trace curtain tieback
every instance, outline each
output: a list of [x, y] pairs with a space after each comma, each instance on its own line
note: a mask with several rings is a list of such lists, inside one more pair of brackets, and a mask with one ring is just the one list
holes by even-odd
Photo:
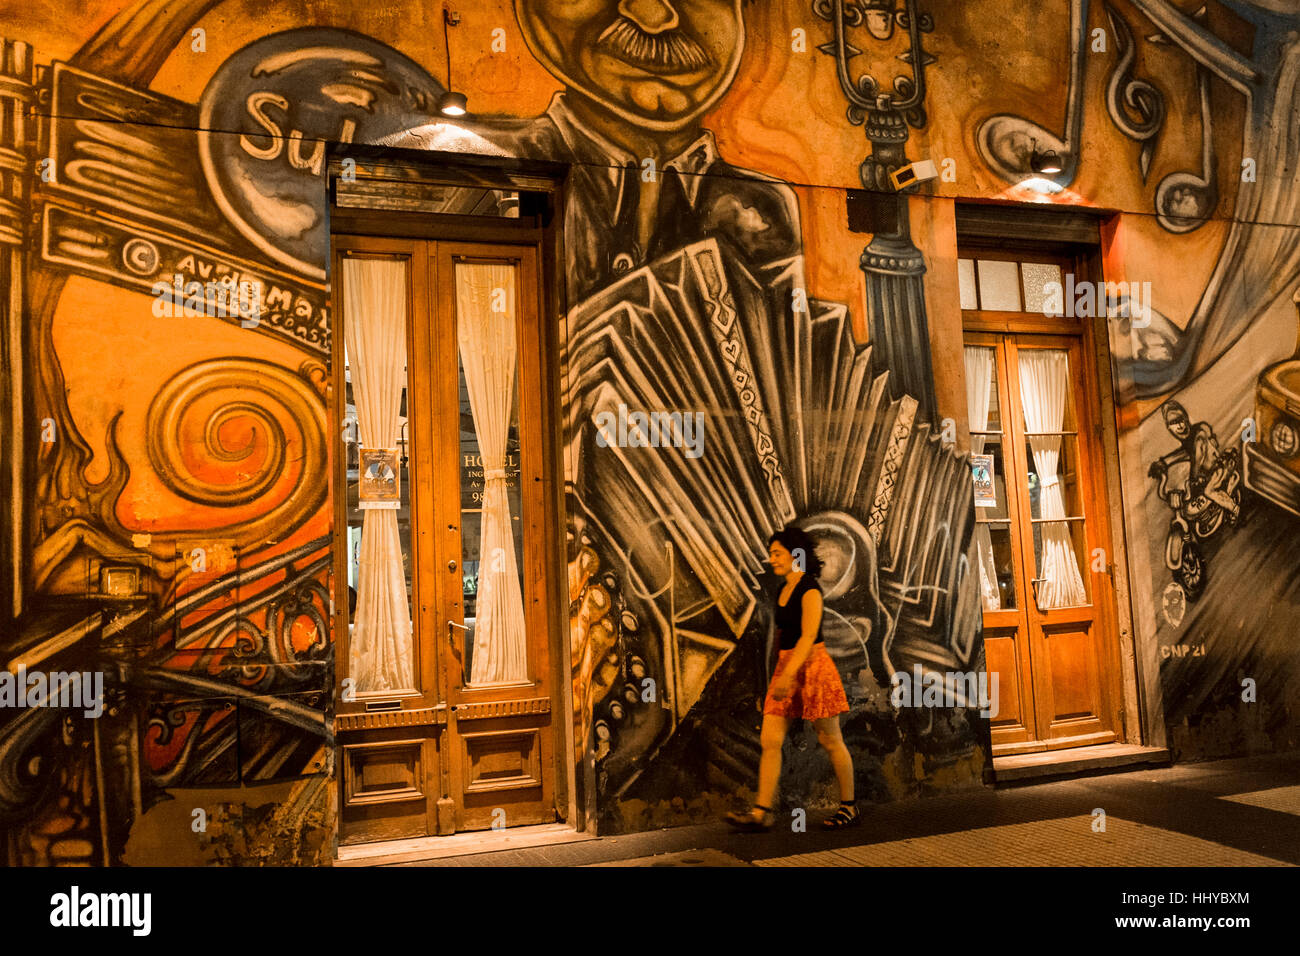
[[485, 468], [484, 473], [484, 478], [485, 482], [495, 480], [507, 480], [507, 473], [505, 467], [499, 468]]
[[1040, 477], [1040, 488], [1044, 489], [1060, 484], [1059, 477], [1055, 475], [1044, 477]]

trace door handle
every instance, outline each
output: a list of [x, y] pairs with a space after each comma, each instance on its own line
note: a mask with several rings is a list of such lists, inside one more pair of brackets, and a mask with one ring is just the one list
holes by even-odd
[[1047, 581], [1047, 577], [1031, 578], [1031, 587], [1035, 603], [1039, 611], [1044, 610], [1039, 599], [1038, 585]]
[[447, 622], [447, 629], [449, 646], [454, 647], [454, 628], [458, 628], [464, 631], [468, 632], [468, 627], [457, 623], [449, 619]]

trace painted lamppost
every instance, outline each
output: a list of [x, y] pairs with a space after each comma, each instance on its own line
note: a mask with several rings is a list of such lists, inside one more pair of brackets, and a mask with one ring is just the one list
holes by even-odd
[[[910, 127], [920, 129], [926, 124], [924, 68], [936, 59], [922, 49], [921, 35], [933, 31], [933, 18], [917, 11], [917, 0], [813, 0], [813, 13], [832, 24], [834, 39], [818, 48], [835, 59], [840, 87], [849, 103], [848, 118], [855, 125], [862, 125], [871, 148], [860, 169], [873, 236], [859, 261], [866, 278], [868, 318], [875, 371], [889, 371], [892, 396], [910, 395], [917, 401], [917, 420], [936, 424], [933, 377], [923, 283], [924, 256], [911, 239], [906, 194], [915, 184], [905, 152]], [[898, 75], [888, 91], [872, 75], [851, 76], [848, 61], [862, 52], [848, 40], [848, 33], [865, 31], [872, 40], [883, 42], [893, 38], [895, 25], [907, 32], [908, 49], [897, 57], [910, 67], [911, 76]]]

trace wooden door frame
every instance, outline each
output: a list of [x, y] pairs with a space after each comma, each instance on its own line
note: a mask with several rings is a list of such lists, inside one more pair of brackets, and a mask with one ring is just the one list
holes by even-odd
[[[548, 704], [556, 700], [556, 683], [564, 675], [555, 671], [549, 651], [557, 641], [547, 619], [553, 601], [547, 547], [560, 533], [561, 521], [547, 508], [549, 461], [557, 451], [545, 441], [548, 407], [534, 407], [549, 369], [545, 367], [539, 276], [539, 251], [534, 244], [439, 241], [429, 243], [426, 266], [437, 277], [432, 285], [433, 362], [447, 372], [459, 365], [456, 264], [461, 261], [512, 262], [515, 267], [517, 320], [515, 324], [519, 451], [520, 455], [519, 491], [524, 531], [524, 547], [520, 565], [527, 633], [547, 632], [545, 651], [535, 655], [533, 640], [528, 640], [527, 681], [478, 687], [465, 684], [465, 631], [460, 632], [459, 654], [440, 654], [443, 697], [449, 708], [448, 729], [460, 743], [454, 745], [455, 759], [448, 762], [450, 803], [457, 831], [487, 828], [467, 822], [481, 817], [491, 825], [482, 808], [470, 808], [466, 777], [467, 737], [515, 733], [514, 729], [482, 729], [493, 719], [471, 716], [475, 710], [508, 701], [513, 705], [542, 698], [527, 695], [551, 679]], [[458, 375], [444, 374], [435, 385], [440, 391], [431, 416], [442, 431], [438, 446], [458, 449], [456, 456], [431, 462], [436, 497], [455, 502], [456, 524], [434, 527], [435, 575], [457, 566], [456, 581], [462, 580], [464, 555], [461, 445], [458, 416], [448, 412], [460, 408]], [[437, 612], [438, 623], [464, 619], [463, 595], [459, 584], [444, 595]], [[565, 722], [566, 712], [549, 709], [549, 728], [539, 734], [539, 760], [556, 752], [555, 728]], [[544, 772], [539, 784], [543, 799], [554, 790], [558, 767], [547, 780]], [[534, 602], [539, 588], [544, 596], [540, 607]], [[476, 730], [462, 730], [462, 720]], [[499, 719], [512, 712], [507, 710], [494, 715]], [[455, 649], [455, 639], [448, 633], [448, 642]]]
[[[1116, 732], [1116, 742], [1141, 744], [1148, 729], [1143, 712], [1133, 639], [1131, 593], [1125, 532], [1123, 489], [1119, 474], [1118, 434], [1110, 358], [1109, 320], [1105, 316], [1056, 318], [979, 310], [962, 310], [964, 341], [980, 333], [1024, 334], [1041, 335], [1045, 333], [1079, 336], [1082, 366], [1077, 377], [1095, 427], [1086, 438], [1091, 475], [1089, 498], [1095, 525], [1110, 563], [1110, 600], [1093, 604], [1111, 636], [1102, 643], [1103, 696]], [[959, 237], [958, 258], [1059, 262], [1076, 277], [1097, 282], [1104, 282], [1100, 247], [1089, 243], [1048, 241], [1010, 237], [998, 238], [988, 235]], [[1079, 444], [1082, 451], [1086, 436], [1079, 435]], [[1022, 599], [1034, 599], [1031, 592]]]
[[[527, 246], [536, 250], [539, 272], [542, 389], [543, 491], [547, 529], [545, 543], [548, 667], [553, 676], [552, 773], [555, 807], [564, 822], [581, 832], [595, 826], [594, 777], [578, 769], [588, 763], [575, 751], [566, 570], [564, 487], [568, 452], [562, 433], [565, 367], [561, 363], [567, 298], [563, 225], [568, 164], [472, 156], [436, 151], [378, 148], [364, 145], [336, 144], [330, 148], [325, 203], [332, 246], [329, 264], [333, 269], [335, 236], [369, 237], [380, 240], [460, 241]], [[342, 208], [334, 203], [334, 182], [347, 159], [427, 178], [462, 184], [466, 178], [490, 188], [517, 189], [523, 176], [540, 201], [516, 219], [434, 214], [406, 210]], [[330, 432], [329, 484], [335, 528], [346, 526], [345, 490], [338, 487], [339, 406], [343, 395], [340, 326], [336, 321], [333, 329], [327, 415]], [[346, 626], [340, 628], [341, 612], [334, 581], [346, 580], [346, 554], [336, 547], [331, 584], [331, 623], [337, 647], [346, 651]], [[332, 813], [336, 856], [339, 803], [335, 798]], [[334, 750], [337, 787], [342, 785], [337, 741]], [[341, 703], [335, 679], [335, 713]], [[332, 303], [335, 317], [341, 313], [336, 302]]]
[[[360, 750], [384, 750], [418, 743], [420, 791], [426, 796], [426, 831], [437, 832], [436, 806], [426, 795], [439, 792], [447, 770], [432, 728], [447, 720], [438, 681], [436, 655], [424, 653], [419, 641], [413, 638], [412, 651], [416, 656], [417, 692], [366, 695], [402, 701], [400, 711], [368, 712], [365, 699], [344, 700], [338, 662], [348, 660], [350, 640], [346, 600], [336, 599], [346, 591], [334, 583], [347, 581], [347, 545], [339, 546], [338, 531], [347, 528], [346, 456], [342, 454], [342, 413], [346, 398], [346, 384], [342, 354], [345, 340], [340, 321], [334, 322], [327, 407], [329, 480], [333, 525], [330, 536], [334, 544], [330, 587], [334, 658], [334, 762], [338, 799], [334, 800], [333, 843], [337, 854], [342, 809], [350, 770], [341, 734], [350, 731], [354, 736], [347, 746]], [[341, 261], [351, 253], [366, 259], [405, 259], [408, 304], [428, 299], [427, 272], [419, 267], [421, 242], [408, 239], [331, 235], [330, 276], [342, 279]], [[413, 534], [411, 544], [414, 568], [410, 595], [414, 635], [425, 626], [421, 612], [422, 586], [419, 569], [430, 565], [432, 557]], [[414, 401], [415, 391], [429, 388], [428, 376], [408, 362], [407, 381], [408, 402]], [[426, 332], [408, 315], [406, 325], [406, 355], [415, 355]], [[408, 462], [413, 463], [428, 446], [428, 438], [413, 431], [408, 436]], [[414, 529], [419, 512], [429, 498], [410, 488], [410, 521]], [[420, 481], [415, 467], [408, 467], [408, 482]], [[338, 318], [343, 311], [336, 305], [334, 313]], [[405, 740], [394, 739], [396, 734], [406, 734]]]
[[[1075, 401], [1085, 407], [1075, 409], [1076, 418], [1087, 416], [1090, 428], [1078, 428], [1075, 435], [1080, 468], [1086, 470], [1088, 482], [1079, 488], [1084, 514], [1086, 535], [1081, 571], [1089, 582], [1088, 594], [1091, 620], [1107, 638], [1099, 642], [1102, 656], [1098, 663], [1101, 669], [1100, 708], [1104, 723], [1113, 725], [1114, 740], [1123, 739], [1123, 718], [1115, 709], [1118, 634], [1112, 609], [1115, 595], [1113, 561], [1108, 561], [1108, 570], [1100, 576], [1091, 570], [1091, 553], [1098, 546], [1109, 560], [1114, 553], [1108, 522], [1100, 519], [1107, 511], [1104, 482], [1100, 471], [1100, 430], [1096, 418], [1098, 411], [1086, 335], [1068, 333], [1056, 335], [1022, 331], [1009, 335], [1012, 340], [1007, 359], [1008, 367], [1026, 345], [1019, 340], [1023, 338], [1034, 342], [1033, 348], [1064, 350], [1071, 365], [1079, 370], [1071, 379], [1081, 379], [1082, 388], [1071, 388]], [[1054, 624], [1070, 623], [1072, 607], [1045, 611], [1038, 608], [1031, 584], [1027, 597], [1034, 602], [1035, 614], [1056, 619], [1040, 622], [1044, 627]], [[1037, 739], [1050, 751], [1104, 741], [1079, 741], [1078, 737], [1056, 738], [1041, 733]], [[1018, 389], [1010, 393], [1013, 419], [1022, 422], [1025, 416]], [[1021, 554], [1024, 572], [1037, 571], [1031, 543]], [[1016, 467], [1027, 474], [1029, 445], [1026, 437], [1023, 454], [1017, 447]], [[1021, 522], [1031, 522], [1030, 502], [1021, 500]], [[1035, 699], [1037, 705], [1045, 674], [1036, 672]], [[1099, 581], [1108, 582], [1099, 588]]]
[[[1021, 521], [1014, 512], [1019, 510], [1019, 490], [1004, 476], [1004, 495], [1007, 507], [1009, 533], [1016, 558], [1012, 567], [1016, 607], [989, 611], [981, 609], [982, 625], [1001, 631], [1009, 628], [1019, 631], [1023, 602], [1032, 599], [1032, 591], [1024, 577], [1024, 564], [1022, 558], [1026, 548]], [[1001, 446], [1004, 472], [1021, 469], [1019, 453], [1007, 428], [1013, 409], [1003, 399], [1010, 391], [1003, 345], [1004, 332], [964, 331], [962, 345], [994, 349], [995, 375], [992, 385], [998, 390], [1001, 431]], [[1030, 654], [1018, 655], [1017, 691], [1022, 716], [1024, 712], [1024, 689], [1029, 691], [1031, 708], [1036, 708], [1036, 690]], [[1019, 733], [1015, 728], [991, 728], [991, 733]], [[992, 622], [984, 625], [984, 619], [991, 614], [996, 617]], [[1025, 743], [1038, 741], [1031, 735]], [[1021, 721], [1021, 730], [1028, 732]]]

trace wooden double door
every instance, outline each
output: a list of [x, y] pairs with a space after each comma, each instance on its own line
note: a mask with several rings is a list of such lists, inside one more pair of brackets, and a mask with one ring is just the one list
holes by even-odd
[[332, 280], [338, 332], [333, 408], [343, 440], [334, 473], [339, 534], [336, 573], [337, 740], [340, 843], [368, 842], [557, 821], [553, 693], [556, 685], [550, 613], [556, 590], [547, 575], [549, 543], [559, 539], [550, 456], [537, 249], [527, 246], [335, 235]]
[[[990, 721], [995, 756], [1109, 743], [1120, 737], [1112, 554], [1093, 372], [1082, 334], [1004, 331], [972, 332], [970, 323], [1016, 329], [1016, 316], [968, 316], [965, 354], [974, 468], [985, 470], [983, 486], [977, 480], [975, 553], [982, 604], [987, 671], [998, 676], [998, 712]], [[1052, 324], [1027, 316], [1026, 323], [1042, 327]]]

